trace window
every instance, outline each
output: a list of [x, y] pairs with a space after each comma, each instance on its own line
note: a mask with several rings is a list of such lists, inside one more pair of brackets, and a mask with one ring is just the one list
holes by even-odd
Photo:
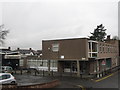
[[89, 53], [88, 51], [88, 57], [95, 58], [93, 57], [97, 57], [98, 51], [98, 43], [95, 41], [89, 41], [88, 44], [88, 49]]
[[51, 60], [51, 67], [57, 67], [57, 61], [55, 60]]
[[92, 53], [92, 57], [97, 57], [97, 53]]
[[108, 44], [108, 52], [108, 54], [110, 50], [109, 49], [110, 49]]
[[90, 56], [88, 57], [91, 57], [91, 53], [87, 54]]
[[99, 52], [100, 54], [102, 50], [101, 43], [99, 45]]
[[89, 52], [91, 52], [91, 43], [89, 41]]
[[107, 44], [106, 46], [106, 54], [107, 52]]
[[104, 43], [103, 45], [103, 53], [104, 51]]
[[52, 51], [54, 52], [58, 52], [59, 50], [59, 44], [52, 44]]
[[2, 75], [2, 80], [10, 78], [10, 75]]
[[106, 67], [108, 70], [111, 66], [111, 59], [107, 59], [106, 62]]
[[101, 46], [99, 49], [99, 52], [101, 52]]
[[97, 43], [92, 43], [92, 52], [97, 52]]
[[23, 62], [24, 64], [23, 59], [21, 59], [20, 61], [19, 59], [20, 66], [23, 66]]

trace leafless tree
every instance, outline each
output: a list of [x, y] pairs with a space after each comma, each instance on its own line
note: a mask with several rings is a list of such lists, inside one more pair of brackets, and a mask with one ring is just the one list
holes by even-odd
[[9, 32], [9, 30], [4, 27], [4, 24], [0, 25], [0, 43], [1, 45], [4, 44], [4, 40], [5, 40], [7, 35]]

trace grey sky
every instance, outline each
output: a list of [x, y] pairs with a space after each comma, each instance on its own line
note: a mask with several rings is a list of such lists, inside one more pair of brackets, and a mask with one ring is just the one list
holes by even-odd
[[60, 0], [49, 2], [42, 0], [44, 1], [36, 2], [6, 2], [2, 3], [2, 23], [4, 23], [6, 27], [10, 29], [10, 33], [8, 34], [6, 42], [6, 46], [10, 46], [14, 49], [18, 47], [23, 48], [28, 48], [30, 47], [34, 49], [41, 49], [42, 40], [49, 39], [64, 38], [68, 38], [86, 36], [90, 35], [90, 32], [94, 32], [93, 31], [96, 27], [98, 25], [102, 23], [105, 27], [107, 30], [107, 34], [111, 34], [113, 36], [118, 35], [118, 3], [116, 2], [102, 2], [104, 1], [98, 2], [82, 2], [71, 0], [60, 1]]

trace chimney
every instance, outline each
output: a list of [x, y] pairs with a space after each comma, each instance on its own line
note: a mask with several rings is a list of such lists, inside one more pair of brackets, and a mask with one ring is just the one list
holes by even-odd
[[20, 50], [20, 48], [17, 48], [17, 50]]
[[32, 49], [33, 48], [29, 48], [30, 52]]
[[11, 50], [11, 47], [8, 47], [9, 50]]
[[107, 40], [110, 40], [110, 35], [108, 35], [107, 38]]

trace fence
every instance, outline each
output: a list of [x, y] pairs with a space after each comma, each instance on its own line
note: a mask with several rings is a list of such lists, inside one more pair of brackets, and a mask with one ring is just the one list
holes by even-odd
[[[15, 74], [23, 75], [27, 74], [28, 75], [41, 76], [43, 77], [48, 76], [58, 76], [62, 77], [63, 76], [67, 76], [76, 77], [77, 73], [69, 72], [64, 72], [62, 73], [54, 71], [53, 70], [49, 72], [48, 70], [38, 70], [34, 68], [30, 69], [24, 70], [21, 69], [19, 70], [15, 70], [14, 73]], [[95, 73], [97, 74], [91, 75], [84, 75], [80, 74], [81, 78], [94, 78], [98, 77], [96, 78], [102, 77], [106, 75], [110, 74], [117, 71], [120, 67], [119, 65], [118, 67], [117, 67], [110, 69], [100, 72]]]
[[120, 66], [118, 66], [113, 68], [100, 72], [99, 72], [94, 75], [95, 79], [97, 76], [97, 78], [102, 77], [106, 75], [108, 75], [117, 71], [120, 70]]
[[66, 76], [72, 76], [72, 77], [76, 76], [77, 73], [68, 72], [64, 72], [62, 73], [51, 70], [50, 72], [47, 70], [39, 70], [35, 69], [31, 68], [33, 69], [22, 70], [24, 69], [14, 70], [14, 73], [12, 74], [19, 75], [28, 75], [41, 76], [43, 77], [48, 76], [61, 76], [59, 77]]

